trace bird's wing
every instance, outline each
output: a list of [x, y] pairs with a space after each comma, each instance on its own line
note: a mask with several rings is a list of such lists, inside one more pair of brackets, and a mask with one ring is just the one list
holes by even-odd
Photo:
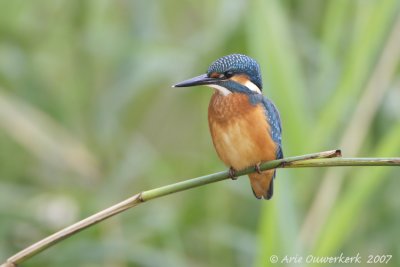
[[[283, 158], [282, 144], [281, 139], [282, 129], [280, 117], [278, 110], [272, 102], [261, 94], [250, 95], [250, 102], [254, 105], [260, 105], [260, 104], [264, 107], [265, 111], [266, 118], [270, 126], [269, 134], [277, 146], [275, 153], [276, 153], [276, 158], [279, 159]], [[265, 199], [269, 199], [273, 196], [274, 187], [273, 182], [276, 174], [276, 170], [271, 170], [272, 174], [263, 174], [266, 175], [271, 175], [269, 179], [270, 183], [266, 192], [263, 196]], [[249, 174], [250, 181], [260, 181], [264, 179], [254, 177], [256, 174]], [[261, 196], [255, 192], [253, 184], [252, 185], [254, 194], [255, 194], [257, 198]], [[254, 179], [251, 179], [253, 175]]]
[[280, 115], [274, 103], [265, 97], [263, 97], [263, 101], [262, 102], [266, 110], [266, 116], [270, 126], [270, 133], [273, 140], [278, 146], [277, 147], [276, 155], [277, 159], [279, 159], [283, 158], [282, 143], [281, 137], [282, 135], [282, 128], [281, 124]]
[[264, 96], [260, 94], [255, 94], [250, 96], [250, 99], [251, 103], [255, 105], [260, 104], [265, 108], [266, 119], [267, 119], [270, 126], [270, 134], [273, 140], [277, 145], [276, 158], [279, 159], [283, 158], [282, 144], [281, 137], [282, 133], [282, 129], [280, 117], [279, 113], [276, 107], [273, 103], [273, 102]]

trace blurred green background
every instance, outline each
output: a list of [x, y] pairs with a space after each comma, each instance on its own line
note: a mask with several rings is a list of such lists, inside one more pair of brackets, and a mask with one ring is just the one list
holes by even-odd
[[[258, 59], [263, 72], [265, 94], [275, 102], [281, 112], [285, 156], [342, 148], [344, 156], [400, 156], [400, 2], [396, 0], [266, 1], [259, 0], [177, 1], [138, 0], [134, 1], [46, 1], [0, 0], [0, 261], [59, 229], [141, 191], [225, 169], [217, 157], [208, 134], [207, 107], [212, 91], [206, 88], [171, 88], [172, 84], [204, 72], [213, 60], [231, 53], [243, 53]], [[369, 255], [394, 255], [386, 266], [400, 266], [400, 172], [398, 168], [287, 169], [278, 171], [275, 196], [272, 201], [256, 201], [246, 178], [214, 184], [155, 200], [84, 231], [26, 262], [23, 266], [290, 266], [292, 264], [270, 264], [269, 256], [337, 256], [342, 252], [350, 257], [360, 253], [364, 263]]]

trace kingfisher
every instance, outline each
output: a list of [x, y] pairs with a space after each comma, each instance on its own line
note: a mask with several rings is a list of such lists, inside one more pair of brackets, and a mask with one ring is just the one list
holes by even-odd
[[273, 184], [276, 170], [259, 171], [261, 162], [283, 158], [281, 139], [282, 128], [279, 113], [273, 102], [262, 95], [262, 79], [259, 65], [253, 58], [240, 54], [231, 54], [218, 59], [211, 64], [205, 74], [177, 83], [172, 87], [187, 87], [204, 85], [214, 89], [214, 93], [211, 98], [208, 109], [208, 122], [213, 144], [219, 157], [229, 168], [230, 177], [236, 180], [236, 171], [254, 166], [254, 173], [248, 174], [253, 192], [256, 198], [270, 200], [273, 195]]

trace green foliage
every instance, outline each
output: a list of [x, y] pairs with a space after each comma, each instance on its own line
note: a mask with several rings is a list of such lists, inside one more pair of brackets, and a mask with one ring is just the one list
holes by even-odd
[[[276, 103], [281, 113], [284, 131], [283, 141], [285, 155], [297, 155], [341, 147], [345, 156], [399, 156], [400, 147], [399, 108], [400, 96], [399, 89], [400, 30], [399, 2], [395, 0], [332, 1], [145, 1], [18, 1], [0, 1], [0, 259], [4, 259], [37, 240], [67, 225], [140, 191], [171, 183], [181, 179], [215, 172], [223, 168], [215, 153], [209, 136], [206, 115], [210, 90], [203, 88], [181, 89], [169, 87], [174, 83], [203, 72], [214, 59], [235, 52], [247, 54], [257, 59], [262, 67], [266, 94]], [[134, 211], [111, 219], [68, 240], [27, 262], [25, 266], [277, 266], [268, 262], [271, 255], [307, 255], [336, 256], [343, 252], [348, 255], [392, 254], [393, 258], [386, 266], [399, 266], [399, 241], [400, 205], [396, 189], [400, 187], [397, 168], [360, 168], [329, 170], [279, 170], [273, 201], [258, 201], [253, 197], [247, 179], [217, 183], [146, 204]]]

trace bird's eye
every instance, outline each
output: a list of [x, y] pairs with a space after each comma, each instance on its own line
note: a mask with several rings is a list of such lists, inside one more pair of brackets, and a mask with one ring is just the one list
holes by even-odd
[[231, 78], [233, 76], [233, 72], [231, 71], [226, 71], [225, 73], [224, 71], [224, 76], [227, 78]]

